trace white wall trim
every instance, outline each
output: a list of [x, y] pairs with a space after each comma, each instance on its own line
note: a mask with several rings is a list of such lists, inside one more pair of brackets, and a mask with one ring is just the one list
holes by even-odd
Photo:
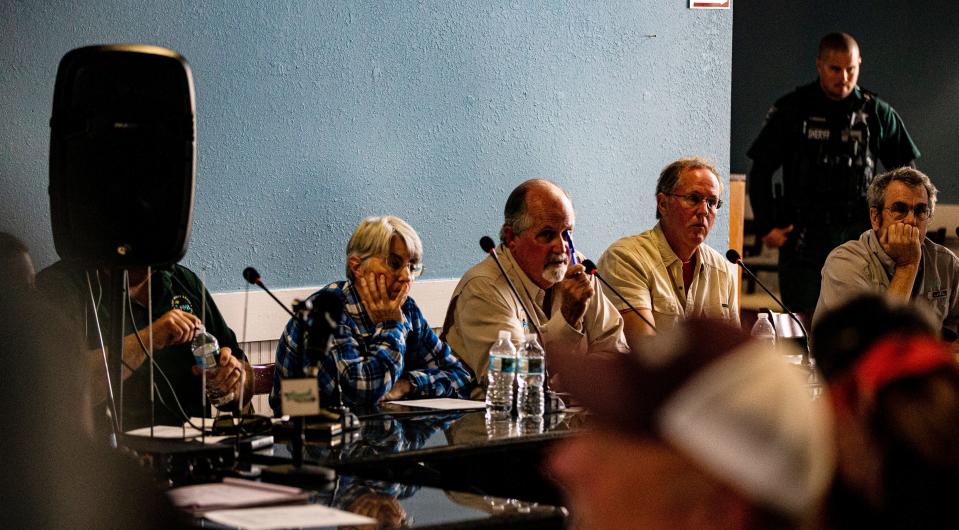
[[[252, 342], [278, 339], [290, 317], [259, 287], [250, 287], [247, 306], [247, 291], [216, 293], [212, 294], [214, 300], [229, 326], [233, 329], [239, 342]], [[459, 280], [455, 279], [415, 281], [412, 286], [411, 295], [416, 301], [430, 326], [436, 328], [442, 326], [452, 293]], [[306, 298], [323, 286], [278, 289], [271, 291], [289, 308], [294, 300]], [[247, 313], [246, 325], [244, 330], [244, 308]]]

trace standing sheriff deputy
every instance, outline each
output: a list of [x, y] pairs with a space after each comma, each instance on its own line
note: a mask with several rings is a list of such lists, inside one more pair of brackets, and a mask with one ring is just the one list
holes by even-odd
[[[826, 257], [832, 249], [869, 229], [866, 190], [877, 172], [876, 159], [888, 170], [913, 164], [920, 155], [896, 110], [872, 93], [857, 86], [861, 58], [858, 44], [850, 34], [830, 33], [820, 41], [816, 64], [819, 78], [778, 100], [770, 110], [763, 128], [747, 154], [753, 161], [747, 180], [758, 232], [767, 246], [779, 249], [779, 275], [781, 294], [786, 305], [795, 311], [811, 314], [815, 309], [820, 288], [820, 273]], [[772, 176], [781, 165], [783, 169], [783, 184], [774, 194]]]

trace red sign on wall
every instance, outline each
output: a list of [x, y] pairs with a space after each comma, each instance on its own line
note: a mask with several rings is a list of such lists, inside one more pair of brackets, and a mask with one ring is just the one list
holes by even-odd
[[690, 0], [690, 9], [730, 9], [731, 0]]

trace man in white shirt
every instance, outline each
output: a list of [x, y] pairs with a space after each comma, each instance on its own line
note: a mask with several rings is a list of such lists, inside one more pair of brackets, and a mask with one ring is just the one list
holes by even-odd
[[[661, 171], [656, 188], [656, 216], [659, 221], [655, 227], [643, 233], [623, 238], [611, 244], [598, 262], [598, 269], [605, 279], [661, 331], [672, 328], [681, 320], [692, 317], [703, 317], [726, 320], [734, 325], [739, 326], [738, 292], [735, 268], [719, 253], [704, 243], [722, 203], [723, 186], [714, 167], [702, 158], [683, 158], [668, 165]], [[626, 339], [633, 350], [653, 330], [610, 291], [609, 295], [623, 315]]]

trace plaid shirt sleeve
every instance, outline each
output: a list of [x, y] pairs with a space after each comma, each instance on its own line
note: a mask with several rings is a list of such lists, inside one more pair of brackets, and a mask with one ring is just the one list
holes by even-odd
[[280, 409], [280, 383], [282, 379], [289, 377], [290, 374], [297, 373], [295, 362], [297, 358], [296, 354], [300, 338], [300, 331], [295, 321], [291, 318], [288, 322], [279, 340], [275, 357], [275, 365], [273, 386], [269, 398], [269, 402], [275, 416], [280, 416], [282, 413]]
[[[377, 324], [364, 335], [368, 319], [361, 315], [358, 321], [346, 310], [333, 334], [330, 354], [321, 358], [318, 379], [321, 392], [328, 399], [336, 397], [336, 379], [338, 375], [344, 401], [350, 404], [374, 404], [387, 394], [399, 378], [406, 374], [414, 388], [409, 397], [468, 397], [474, 377], [472, 373], [433, 332], [412, 299], [408, 299], [403, 308], [405, 319], [401, 321], [385, 321]], [[279, 380], [295, 372], [298, 347], [301, 333], [292, 318], [280, 339], [276, 354], [276, 368], [270, 402], [275, 412], [279, 414]], [[347, 304], [359, 304], [352, 294], [346, 294]], [[343, 293], [342, 288], [334, 285], [326, 287]]]
[[426, 321], [416, 304], [410, 299], [403, 308], [413, 329], [408, 345], [411, 349], [407, 356], [407, 375], [415, 388], [409, 397], [456, 397], [468, 400], [475, 377], [471, 370], [457, 357], [446, 343], [442, 342]]
[[335, 396], [335, 378], [338, 373], [344, 400], [352, 404], [370, 404], [378, 402], [391, 388], [403, 372], [406, 349], [406, 339], [410, 329], [409, 323], [390, 320], [377, 324], [368, 340], [368, 344], [363, 344], [359, 328], [346, 313], [334, 333], [331, 355], [324, 356], [321, 361], [322, 368], [319, 373], [319, 382], [324, 395]]

